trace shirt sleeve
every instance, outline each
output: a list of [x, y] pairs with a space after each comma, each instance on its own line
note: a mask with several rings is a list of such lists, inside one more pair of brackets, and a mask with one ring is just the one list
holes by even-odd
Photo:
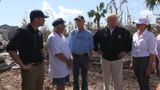
[[156, 43], [156, 39], [154, 34], [151, 34], [148, 40], [150, 41], [148, 41], [149, 53], [151, 54], [155, 54], [155, 49]]
[[90, 50], [94, 49], [93, 37], [91, 33], [90, 38], [90, 47], [89, 45]]
[[99, 31], [97, 31], [93, 37], [94, 49], [96, 51], [98, 51], [100, 49], [99, 46], [100, 42], [99, 44], [100, 39], [99, 35]]
[[130, 52], [132, 48], [132, 36], [128, 30], [126, 30], [126, 34], [124, 40], [125, 38], [125, 50], [126, 52]]
[[49, 49], [52, 54], [55, 55], [59, 53], [63, 53], [62, 52], [59, 46], [60, 46], [60, 45], [59, 41], [52, 37], [50, 39], [49, 37], [48, 43]]
[[40, 35], [41, 43], [40, 49], [41, 48], [42, 50], [44, 46], [43, 45], [43, 35], [40, 31], [41, 37]]
[[6, 48], [7, 52], [10, 51], [17, 51], [19, 48], [23, 38], [22, 36], [23, 36], [22, 30], [18, 29], [15, 34], [13, 38], [11, 39]]

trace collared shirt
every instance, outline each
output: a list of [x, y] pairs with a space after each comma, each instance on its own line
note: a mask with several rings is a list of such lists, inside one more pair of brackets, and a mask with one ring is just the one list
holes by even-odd
[[116, 29], [112, 29], [108, 27], [108, 28], [110, 31], [110, 32], [112, 36], [112, 32]]
[[12, 38], [7, 46], [7, 51], [18, 51], [19, 53], [20, 58], [24, 64], [34, 63], [38, 63], [43, 61], [43, 55], [41, 51], [43, 48], [43, 38], [42, 34], [38, 29], [36, 32], [30, 24], [29, 25], [23, 28], [19, 28], [16, 33], [14, 37]]
[[68, 37], [68, 41], [70, 49], [71, 49], [72, 53], [77, 54], [79, 54], [90, 53], [88, 52], [94, 48], [93, 41], [93, 37], [90, 31], [85, 29], [81, 31], [80, 31], [76, 29], [77, 30], [72, 30], [69, 35]]
[[129, 52], [131, 49], [132, 44], [130, 43], [132, 43], [132, 39], [131, 35], [128, 30], [125, 29], [121, 27], [116, 27], [114, 31], [113, 29], [112, 35], [109, 29], [107, 28], [109, 27], [104, 27], [106, 28], [103, 28], [97, 31], [94, 36], [94, 44], [95, 48], [94, 49], [95, 51], [100, 50], [104, 53], [103, 54], [102, 57], [107, 60], [113, 61], [122, 58], [118, 56], [120, 55], [119, 54], [122, 52]]
[[70, 59], [72, 55], [68, 45], [65, 37], [62, 35], [61, 36], [56, 33], [57, 32], [53, 32], [48, 36], [48, 40], [49, 56], [49, 73], [51, 78], [61, 78], [67, 76], [70, 72], [70, 70], [68, 68], [66, 63], [62, 61], [58, 58], [55, 56], [55, 55], [59, 53], [63, 53], [68, 59]]
[[156, 42], [155, 35], [154, 34], [146, 29], [140, 36], [139, 33], [139, 29], [133, 36], [132, 51], [131, 53], [133, 57], [145, 57], [150, 55], [151, 54], [155, 54], [155, 40]]
[[156, 38], [156, 47], [155, 48], [156, 54], [158, 57], [159, 59], [160, 57], [160, 36], [159, 34]]

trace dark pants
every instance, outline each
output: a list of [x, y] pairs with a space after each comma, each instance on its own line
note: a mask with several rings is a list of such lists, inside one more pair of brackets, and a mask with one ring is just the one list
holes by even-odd
[[73, 81], [74, 87], [73, 85], [73, 90], [80, 90], [79, 87], [79, 74], [81, 69], [82, 83], [82, 90], [88, 90], [88, 67], [89, 59], [88, 55], [79, 56], [73, 55], [74, 60], [73, 63], [73, 75], [74, 83]]
[[138, 57], [133, 57], [133, 66], [134, 72], [138, 81], [140, 88], [140, 90], [150, 90], [149, 87], [149, 76], [144, 75], [146, 74], [146, 72], [147, 68], [149, 64], [149, 57], [140, 57], [136, 58]]

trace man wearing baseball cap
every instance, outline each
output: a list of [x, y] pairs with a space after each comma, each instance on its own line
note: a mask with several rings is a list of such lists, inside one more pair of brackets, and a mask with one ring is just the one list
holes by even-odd
[[140, 90], [150, 90], [149, 83], [149, 77], [152, 71], [152, 65], [154, 60], [155, 52], [155, 45], [156, 41], [155, 36], [151, 31], [151, 27], [148, 27], [149, 23], [150, 23], [148, 18], [139, 18], [138, 20], [134, 22], [136, 24], [137, 32], [136, 31], [133, 35], [132, 48], [131, 54], [133, 58], [131, 66], [132, 65], [133, 65], [133, 69], [136, 77], [139, 84]]
[[72, 57], [71, 57], [72, 55], [66, 40], [66, 37], [61, 33], [63, 33], [65, 29], [65, 24], [64, 26], [65, 21], [61, 18], [59, 18], [55, 20], [52, 24], [54, 28], [52, 33], [48, 36], [48, 40], [49, 56], [49, 72], [50, 76], [52, 79], [52, 84], [57, 86], [57, 89], [55, 90], [65, 90], [65, 83], [68, 82], [72, 64]]
[[74, 87], [73, 85], [73, 90], [80, 90], [79, 84], [80, 80], [79, 82], [80, 69], [81, 71], [82, 81], [81, 90], [88, 90], [88, 66], [90, 66], [90, 62], [92, 57], [92, 51], [94, 47], [93, 42], [93, 37], [91, 32], [84, 27], [85, 20], [83, 16], [80, 15], [78, 16], [74, 19], [76, 23], [77, 27], [76, 29], [72, 30], [69, 34], [68, 38], [69, 42], [69, 46], [71, 50], [73, 57], [73, 75], [74, 83], [73, 81]]
[[43, 26], [45, 21], [44, 19], [48, 17], [49, 16], [44, 15], [44, 13], [40, 10], [32, 10], [30, 14], [30, 23], [26, 26], [22, 28], [19, 28], [13, 38], [12, 38], [7, 46], [7, 50], [12, 58], [16, 63], [20, 65], [21, 69], [22, 85], [22, 90], [43, 90], [44, 70], [44, 68], [43, 64], [45, 57], [44, 53], [43, 52], [43, 37], [42, 33], [38, 30], [38, 27]]

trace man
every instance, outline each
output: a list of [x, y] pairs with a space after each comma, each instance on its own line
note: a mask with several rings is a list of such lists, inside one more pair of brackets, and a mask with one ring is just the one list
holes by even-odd
[[65, 90], [65, 83], [69, 80], [69, 76], [72, 64], [72, 57], [71, 57], [72, 55], [66, 40], [65, 36], [61, 34], [64, 32], [65, 27], [64, 23], [66, 22], [61, 18], [59, 18], [55, 20], [52, 24], [54, 27], [54, 31], [48, 36], [48, 40], [49, 56], [49, 72], [51, 76], [53, 85], [56, 85], [57, 86], [57, 90]]
[[114, 86], [115, 90], [123, 90], [122, 84], [123, 74], [123, 62], [122, 58], [131, 50], [132, 43], [131, 45], [132, 39], [130, 38], [132, 38], [130, 34], [127, 30], [123, 28], [118, 26], [118, 19], [116, 15], [115, 14], [111, 14], [107, 17], [107, 21], [108, 25], [104, 28], [96, 32], [94, 36], [94, 40], [95, 50], [98, 54], [102, 55], [102, 69], [104, 80], [105, 86], [105, 90], [111, 90], [109, 89], [111, 78], [110, 78], [111, 76], [114, 83]]
[[43, 62], [44, 58], [43, 47], [43, 38], [42, 34], [38, 29], [38, 27], [43, 26], [45, 21], [44, 18], [46, 18], [49, 16], [45, 16], [43, 12], [40, 10], [32, 10], [30, 14], [30, 22], [26, 27], [20, 28], [17, 31], [15, 35], [10, 41], [7, 47], [7, 50], [12, 58], [16, 63], [20, 65], [21, 69], [22, 83], [22, 90], [43, 90], [44, 69]]
[[73, 56], [73, 75], [74, 83], [73, 90], [79, 90], [79, 75], [81, 69], [82, 83], [82, 90], [88, 90], [88, 66], [91, 60], [92, 54], [92, 50], [94, 47], [93, 43], [93, 39], [92, 35], [90, 31], [84, 28], [84, 25], [85, 21], [83, 16], [80, 15], [78, 16], [74, 19], [78, 28], [74, 30], [71, 31], [68, 37], [69, 43], [70, 48]]

